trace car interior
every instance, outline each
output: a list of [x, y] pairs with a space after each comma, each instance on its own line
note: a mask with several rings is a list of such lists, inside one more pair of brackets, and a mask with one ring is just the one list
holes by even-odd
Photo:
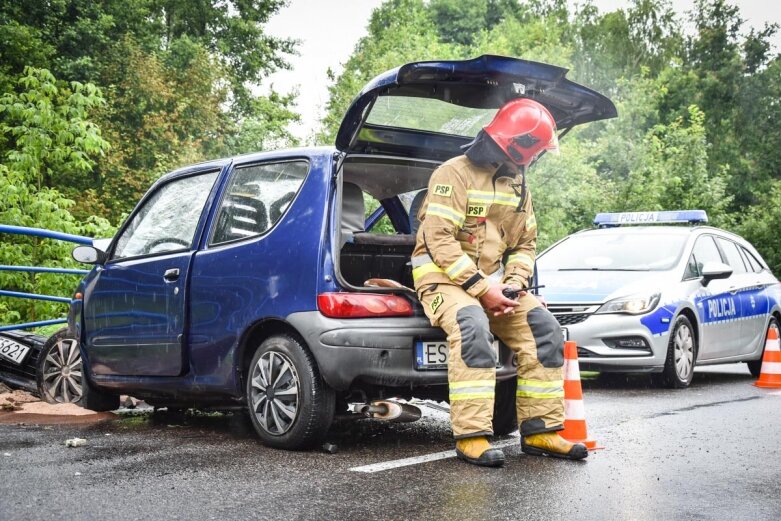
[[[374, 286], [366, 283], [371, 279], [389, 279], [409, 288], [413, 287], [410, 259], [415, 243], [415, 237], [419, 224], [417, 212], [424, 200], [429, 177], [438, 164], [433, 162], [395, 159], [358, 157], [352, 156], [345, 161], [342, 172], [341, 224], [340, 273], [345, 281], [355, 287]], [[395, 215], [391, 219], [397, 234], [383, 234], [364, 229], [366, 208], [364, 200], [364, 193], [378, 200], [385, 207], [404, 208], [406, 216]], [[399, 227], [399, 220], [402, 216], [405, 221]]]

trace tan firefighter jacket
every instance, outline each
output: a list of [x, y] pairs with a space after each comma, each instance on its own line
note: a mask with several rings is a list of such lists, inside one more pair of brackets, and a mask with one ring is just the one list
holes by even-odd
[[521, 175], [513, 170], [510, 176], [498, 174], [498, 168], [477, 166], [463, 155], [446, 162], [434, 171], [429, 182], [428, 194], [417, 215], [421, 222], [416, 237], [416, 245], [412, 255], [413, 279], [417, 290], [431, 284], [445, 284], [458, 285], [474, 297], [481, 297], [489, 288], [488, 277], [504, 266], [502, 282], [525, 287], [534, 267], [537, 228], [530, 194], [526, 193], [525, 201], [521, 202]]

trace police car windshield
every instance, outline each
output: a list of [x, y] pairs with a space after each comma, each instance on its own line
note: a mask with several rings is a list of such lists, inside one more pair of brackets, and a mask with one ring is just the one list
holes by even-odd
[[642, 233], [629, 230], [618, 232], [610, 231], [573, 235], [549, 250], [536, 261], [539, 270], [561, 271], [578, 270], [601, 271], [665, 271], [673, 268], [679, 260], [687, 236], [682, 234]]

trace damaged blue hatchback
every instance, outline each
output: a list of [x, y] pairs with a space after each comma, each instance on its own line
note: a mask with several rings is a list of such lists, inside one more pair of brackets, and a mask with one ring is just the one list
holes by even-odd
[[[195, 165], [172, 172], [153, 185], [112, 240], [74, 249], [75, 259], [95, 266], [82, 282], [69, 317], [69, 335], [80, 343], [83, 363], [83, 406], [100, 411], [116, 408], [119, 394], [135, 395], [158, 407], [200, 407], [248, 410], [259, 437], [270, 446], [294, 449], [312, 445], [326, 433], [336, 414], [362, 414], [387, 419], [415, 419], [413, 408], [392, 399], [414, 397], [447, 400], [447, 342], [442, 331], [431, 326], [412, 291], [410, 259], [417, 222], [415, 216], [434, 168], [460, 151], [510, 98], [531, 97], [548, 107], [563, 133], [575, 125], [616, 116], [615, 106], [606, 97], [566, 79], [566, 69], [507, 57], [483, 56], [472, 60], [411, 63], [379, 75], [364, 88], [347, 111], [333, 147], [294, 149], [234, 157]], [[509, 349], [497, 345], [500, 351], [494, 425], [497, 435], [515, 430], [515, 365]], [[396, 233], [374, 233], [379, 222]], [[367, 213], [367, 203], [378, 207]]]

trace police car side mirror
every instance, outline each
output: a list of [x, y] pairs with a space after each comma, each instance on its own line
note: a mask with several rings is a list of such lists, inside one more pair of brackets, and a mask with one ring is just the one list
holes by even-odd
[[720, 262], [706, 262], [701, 269], [702, 277], [702, 282], [703, 286], [707, 286], [712, 280], [719, 279], [725, 279], [731, 276], [733, 269], [729, 266]]

